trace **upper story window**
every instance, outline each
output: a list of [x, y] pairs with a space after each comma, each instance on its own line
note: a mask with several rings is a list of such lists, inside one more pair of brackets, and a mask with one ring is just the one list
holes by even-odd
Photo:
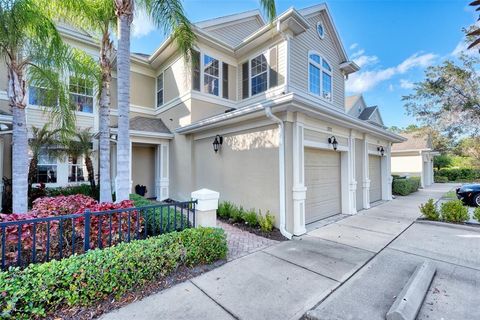
[[204, 73], [204, 92], [212, 94], [218, 96], [219, 94], [219, 85], [220, 81], [219, 66], [219, 60], [211, 57], [205, 54], [204, 57], [203, 71]]
[[164, 101], [164, 73], [161, 73], [157, 78], [157, 107], [159, 107], [163, 105]]
[[77, 112], [78, 111], [90, 113], [93, 113], [93, 82], [88, 80], [76, 77], [70, 77], [69, 80], [70, 102]]
[[332, 99], [332, 71], [331, 67], [328, 62], [324, 59], [318, 54], [314, 52], [309, 52], [309, 92], [313, 94], [318, 95], [329, 101], [333, 100]]
[[322, 39], [324, 38], [325, 34], [325, 29], [322, 22], [318, 22], [316, 27], [318, 36]]
[[267, 75], [268, 69], [268, 65], [266, 55], [262, 53], [258, 56], [252, 59], [250, 64], [251, 86], [251, 94], [252, 96], [262, 92], [266, 91], [268, 87], [268, 73]]

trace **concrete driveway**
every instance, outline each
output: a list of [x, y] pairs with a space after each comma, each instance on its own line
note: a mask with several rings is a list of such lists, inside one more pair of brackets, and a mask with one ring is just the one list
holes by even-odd
[[[448, 185], [435, 185], [411, 196], [399, 198], [312, 231], [299, 240], [283, 242], [235, 260], [205, 274], [105, 315], [102, 319], [129, 319], [133, 318], [150, 319], [284, 319], [299, 319], [309, 310], [316, 307], [311, 317], [322, 319], [379, 319], [383, 317], [391, 304], [393, 298], [402, 288], [418, 261], [425, 259], [436, 259], [442, 266], [441, 278], [437, 276], [438, 290], [448, 287], [451, 282], [455, 282], [461, 292], [472, 289], [472, 284], [456, 278], [479, 280], [467, 277], [467, 270], [477, 271], [479, 258], [478, 242], [480, 234], [477, 230], [457, 231], [449, 227], [418, 224], [413, 224], [419, 214], [418, 205], [430, 198], [438, 198], [452, 187]], [[448, 300], [448, 292], [441, 297], [436, 291], [431, 293], [432, 309], [441, 314], [440, 306]], [[478, 302], [473, 294], [465, 301]], [[428, 315], [428, 309], [422, 310], [423, 314]], [[443, 250], [447, 247], [453, 250]]]

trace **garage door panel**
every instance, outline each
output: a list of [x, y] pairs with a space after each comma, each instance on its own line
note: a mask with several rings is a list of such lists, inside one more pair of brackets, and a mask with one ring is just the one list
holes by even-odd
[[370, 186], [370, 202], [373, 202], [381, 200], [381, 157], [372, 155], [369, 155], [369, 164]]
[[305, 184], [307, 188], [305, 210], [306, 224], [336, 214], [340, 212], [340, 157], [340, 153], [330, 151], [306, 148], [305, 151]]

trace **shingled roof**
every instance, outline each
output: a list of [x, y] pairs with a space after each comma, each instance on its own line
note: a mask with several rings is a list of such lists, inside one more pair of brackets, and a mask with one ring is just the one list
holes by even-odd
[[378, 107], [376, 106], [372, 106], [370, 107], [366, 107], [358, 117], [359, 119], [364, 120], [369, 120], [372, 115]]
[[418, 133], [404, 133], [400, 134], [408, 140], [401, 143], [393, 144], [392, 151], [397, 151], [416, 150], [420, 151], [421, 150], [431, 150], [432, 146], [431, 141], [428, 135], [421, 134], [417, 132]]
[[[162, 120], [158, 118], [150, 118], [138, 116], [130, 119], [130, 130], [137, 131], [151, 132], [158, 133], [166, 133], [171, 134], [170, 130], [167, 128]], [[118, 128], [118, 126], [114, 126], [114, 128]]]

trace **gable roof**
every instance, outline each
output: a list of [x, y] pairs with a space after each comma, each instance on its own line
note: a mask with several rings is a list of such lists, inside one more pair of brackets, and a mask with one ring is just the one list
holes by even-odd
[[345, 107], [347, 112], [355, 105], [362, 96], [363, 95], [355, 95], [351, 96], [346, 96], [345, 99]]
[[373, 114], [378, 108], [377, 106], [373, 106], [369, 107], [366, 107], [361, 113], [358, 117], [359, 119], [364, 120], [370, 120]]
[[400, 135], [408, 140], [401, 143], [395, 144], [392, 147], [392, 151], [396, 151], [419, 150], [417, 151], [426, 150], [432, 150], [431, 138], [427, 135], [416, 132], [412, 133], [403, 133]]
[[255, 9], [256, 10], [252, 10], [239, 13], [232, 14], [200, 21], [195, 23], [196, 26], [205, 30], [214, 29], [222, 25], [232, 23], [237, 23], [251, 19], [255, 19], [262, 25], [266, 24], [259, 10]]

